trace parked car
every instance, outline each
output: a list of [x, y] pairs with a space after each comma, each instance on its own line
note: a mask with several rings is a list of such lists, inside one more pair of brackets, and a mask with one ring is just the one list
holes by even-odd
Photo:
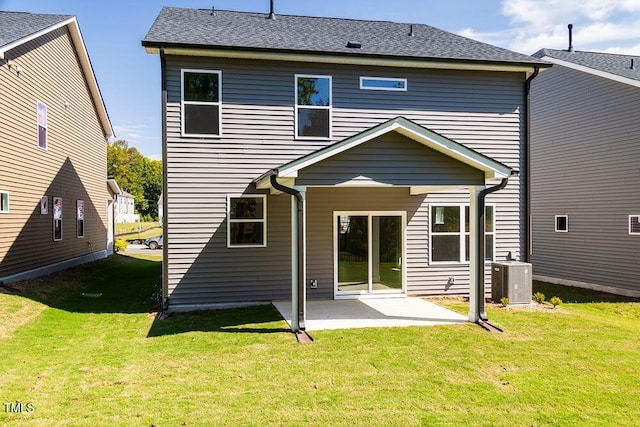
[[145, 245], [150, 249], [154, 250], [162, 247], [163, 243], [163, 235], [159, 235], [161, 236], [151, 237], [145, 240]]

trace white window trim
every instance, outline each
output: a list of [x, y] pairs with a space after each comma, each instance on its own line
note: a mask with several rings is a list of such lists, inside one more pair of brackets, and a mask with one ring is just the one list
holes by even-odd
[[1, 199], [0, 201], [0, 213], [4, 214], [9, 213], [10, 213], [10, 194], [8, 191], [0, 190], [0, 198], [3, 196], [1, 195], [6, 195], [7, 204], [7, 208], [6, 210], [2, 210], [1, 203]]
[[[466, 236], [470, 236], [470, 232], [465, 232], [465, 207], [471, 206], [467, 203], [430, 203], [428, 208], [429, 216], [429, 233], [428, 237], [429, 251], [429, 265], [469, 265], [470, 261], [465, 260], [466, 246]], [[457, 206], [460, 210], [460, 232], [432, 232], [432, 207], [448, 207]], [[452, 235], [458, 233], [460, 240], [460, 256], [458, 261], [433, 261], [433, 243], [432, 236], [445, 235]], [[489, 232], [485, 231], [485, 235], [493, 235], [492, 255], [492, 259], [485, 259], [485, 263], [495, 261], [496, 257], [496, 238], [497, 232], [496, 225], [497, 213], [495, 204], [486, 204], [485, 207], [493, 207], [493, 231]]]
[[[76, 234], [77, 238], [81, 239], [85, 238], [85, 219], [80, 219], [78, 216], [78, 201], [82, 201], [84, 206], [84, 200], [80, 199], [76, 200]], [[78, 226], [80, 221], [82, 221], [83, 225], [82, 229], [83, 233], [81, 236], [79, 233]], [[83, 208], [83, 216], [84, 214], [84, 207]]]
[[629, 215], [628, 228], [628, 234], [631, 235], [640, 235], [640, 232], [632, 232], [631, 225], [632, 218], [640, 218], [640, 215]]
[[[267, 247], [267, 196], [263, 194], [242, 194], [240, 195], [227, 195], [226, 211], [227, 223], [227, 248], [231, 249], [246, 248], [256, 248]], [[241, 198], [261, 198], [263, 201], [263, 219], [230, 219], [230, 200], [232, 199]], [[234, 223], [242, 223], [240, 222], [249, 223], [263, 222], [263, 244], [231, 244], [231, 224]]]
[[[294, 134], [296, 140], [332, 140], [332, 115], [333, 101], [332, 96], [333, 92], [332, 87], [332, 76], [328, 75], [295, 74], [294, 79], [294, 103], [295, 107], [294, 116]], [[329, 106], [302, 106], [298, 105], [298, 86], [297, 82], [298, 78], [324, 78], [329, 80]], [[328, 109], [329, 131], [329, 137], [313, 136], [302, 136], [298, 135], [298, 112], [299, 108], [310, 109]]]
[[[554, 228], [555, 232], [564, 233], [568, 232], [569, 230], [568, 217], [568, 215], [555, 215], [554, 218]], [[566, 230], [559, 230], [558, 227], [558, 221], [557, 223], [558, 218], [565, 218], [566, 228]]]
[[[218, 70], [202, 69], [181, 69], [181, 85], [180, 89], [181, 109], [181, 136], [186, 137], [204, 138], [211, 137], [220, 137], [222, 134], [222, 71]], [[218, 105], [218, 126], [219, 134], [189, 134], [185, 132], [185, 105]], [[184, 101], [184, 77], [185, 73], [195, 73], [218, 74], [218, 102], [190, 101]]]
[[[360, 76], [360, 89], [365, 90], [393, 91], [407, 91], [408, 82], [406, 78], [398, 78], [378, 77]], [[364, 85], [364, 80], [388, 81], [395, 82], [399, 81], [404, 83], [404, 88], [384, 87], [373, 87]]]
[[[41, 101], [37, 100], [36, 103], [36, 145], [38, 149], [44, 151], [48, 151], [48, 108], [47, 104]], [[45, 146], [41, 147], [39, 142], [39, 126], [40, 126], [38, 118], [38, 113], [40, 105], [44, 106], [45, 110]]]

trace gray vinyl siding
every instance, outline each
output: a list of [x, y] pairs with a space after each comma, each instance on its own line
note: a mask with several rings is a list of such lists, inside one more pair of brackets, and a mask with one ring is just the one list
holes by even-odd
[[[167, 202], [168, 291], [171, 304], [209, 304], [286, 298], [290, 296], [291, 271], [290, 234], [290, 197], [286, 195], [268, 195], [268, 235], [266, 248], [226, 249], [226, 195], [257, 192], [250, 183], [266, 171], [398, 116], [403, 116], [523, 172], [521, 141], [524, 74], [508, 73], [420, 70], [276, 62], [211, 59], [191, 57], [167, 57]], [[390, 191], [397, 203], [381, 204], [380, 209], [417, 211], [407, 228], [407, 244], [418, 249], [407, 255], [413, 266], [408, 273], [409, 291], [416, 294], [442, 294], [449, 276], [454, 272], [457, 280], [450, 292], [464, 293], [468, 292], [468, 265], [430, 266], [428, 262], [428, 200], [469, 203], [466, 192], [410, 197], [408, 187], [385, 189], [342, 190], [355, 210], [373, 209], [378, 192]], [[180, 136], [180, 72], [182, 68], [222, 70], [222, 135], [218, 138], [193, 138]], [[332, 140], [294, 139], [294, 74], [331, 75], [333, 84]], [[332, 297], [332, 213], [338, 209], [338, 199], [329, 196], [322, 208], [317, 205], [318, 197], [332, 190], [310, 187], [308, 191], [308, 279], [319, 279], [319, 290], [309, 290], [309, 296]], [[522, 190], [516, 177], [506, 189], [489, 197], [488, 203], [500, 203], [499, 216], [498, 255], [503, 257], [512, 249], [519, 258], [522, 238], [520, 201]], [[359, 90], [360, 75], [408, 78], [408, 92]], [[420, 148], [419, 157], [436, 164], [426, 148], [413, 146], [409, 142], [403, 152], [394, 153], [394, 170], [376, 166], [379, 180], [399, 179], [395, 173], [404, 167], [395, 163], [405, 161]], [[323, 167], [338, 167], [339, 157], [300, 172], [301, 179], [322, 180]], [[394, 142], [392, 136], [372, 148], [366, 144], [352, 153], [344, 153], [345, 158], [370, 156], [369, 150]], [[449, 159], [440, 159], [455, 167], [472, 182], [478, 182], [478, 174]], [[329, 177], [326, 185], [336, 180]]]
[[[534, 80], [532, 91], [532, 168], [533, 264], [534, 274], [561, 279], [636, 290], [640, 290], [640, 236], [628, 234], [628, 216], [640, 214], [640, 175], [638, 167], [640, 163], [640, 88], [634, 87], [559, 66], [555, 66]], [[568, 215], [569, 233], [554, 233], [554, 215]]]
[[[0, 279], [5, 280], [7, 276], [105, 250], [107, 242], [107, 202], [110, 198], [106, 183], [106, 141], [70, 35], [65, 26], [8, 51], [5, 56], [23, 69], [18, 77], [14, 67], [10, 71], [5, 63], [0, 64], [0, 190], [9, 190], [11, 199], [11, 212], [0, 215]], [[48, 147], [46, 151], [38, 148], [37, 131], [37, 100], [47, 105], [47, 133]], [[63, 241], [53, 242], [52, 200], [54, 196], [63, 198]], [[80, 239], [76, 237], [76, 200], [83, 200], [85, 204], [85, 237]], [[49, 212], [45, 215], [40, 213], [39, 201], [45, 194], [49, 199]]]

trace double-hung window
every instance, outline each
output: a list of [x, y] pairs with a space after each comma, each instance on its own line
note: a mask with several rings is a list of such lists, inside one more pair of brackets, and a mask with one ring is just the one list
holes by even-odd
[[295, 109], [296, 127], [296, 137], [301, 138], [315, 138], [330, 139], [331, 133], [332, 80], [330, 76], [303, 75], [295, 75], [296, 95], [296, 105]]
[[77, 216], [76, 220], [77, 224], [77, 237], [79, 238], [83, 238], [84, 236], [84, 201], [82, 200], [77, 200], [76, 203], [76, 210]]
[[228, 196], [227, 205], [227, 244], [229, 248], [238, 247], [266, 247], [266, 195], [244, 195], [239, 197]]
[[48, 146], [47, 139], [47, 105], [39, 101], [37, 103], [37, 128], [38, 136], [37, 134], [38, 147], [46, 151]]
[[10, 212], [9, 207], [9, 192], [0, 190], [0, 213], [8, 213]]
[[[469, 205], [431, 205], [430, 236], [431, 262], [438, 263], [463, 263], [469, 261], [470, 230], [469, 225]], [[495, 229], [494, 206], [485, 206], [485, 260], [492, 260], [494, 256]]]
[[220, 136], [221, 130], [221, 107], [222, 89], [221, 84], [222, 76], [221, 71], [182, 69], [182, 97], [181, 101], [182, 121], [182, 136], [204, 137]]

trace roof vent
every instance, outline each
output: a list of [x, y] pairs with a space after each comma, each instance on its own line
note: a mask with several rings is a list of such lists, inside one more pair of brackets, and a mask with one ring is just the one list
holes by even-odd
[[568, 26], [569, 44], [568, 48], [568, 52], [573, 52], [572, 35], [573, 24], [569, 24]]
[[346, 47], [349, 48], [360, 49], [362, 46], [360, 42], [356, 42], [348, 41]]
[[414, 28], [413, 24], [410, 25], [410, 29], [409, 36], [411, 37], [415, 37]]
[[631, 58], [631, 62], [630, 69], [634, 70], [636, 67], [635, 68], [634, 58]]
[[216, 16], [215, 9], [215, 8], [216, 7], [212, 6], [210, 14], [212, 16]]
[[274, 10], [274, 0], [270, 0], [270, 8], [269, 19], [275, 20], [276, 18]]

